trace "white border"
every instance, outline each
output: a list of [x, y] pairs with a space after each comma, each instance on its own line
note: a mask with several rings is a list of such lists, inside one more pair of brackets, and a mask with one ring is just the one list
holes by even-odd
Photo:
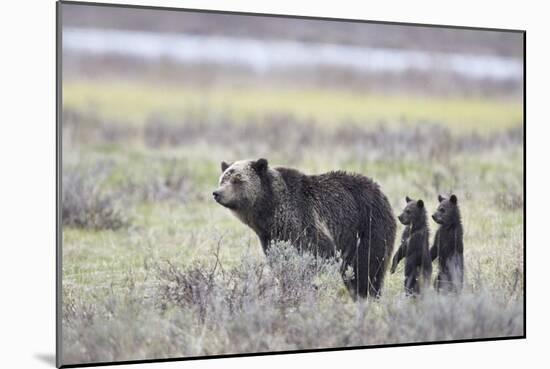
[[[55, 351], [55, 305], [54, 301], [55, 221], [55, 2], [51, 0], [20, 1], [3, 2], [0, 23], [2, 108], [0, 118], [2, 124], [0, 166], [2, 175], [0, 191], [1, 301], [0, 326], [3, 350], [0, 358], [3, 367], [53, 367], [51, 359]], [[528, 132], [527, 136], [528, 178], [527, 194], [528, 214], [527, 245], [528, 285], [527, 340], [444, 345], [245, 358], [150, 364], [136, 367], [175, 368], [214, 368], [220, 365], [237, 368], [277, 368], [290, 366], [338, 368], [347, 365], [358, 365], [366, 367], [442, 367], [449, 368], [482, 367], [517, 368], [529, 363], [547, 362], [543, 349], [548, 347], [546, 334], [549, 321], [548, 275], [549, 249], [546, 233], [548, 205], [547, 142], [550, 133], [547, 108], [549, 104], [548, 71], [549, 65], [547, 11], [543, 8], [517, 1], [510, 3], [499, 1], [391, 1], [363, 2], [342, 0], [335, 2], [277, 0], [261, 1], [182, 0], [146, 1], [127, 0], [118, 2], [132, 4], [300, 15], [454, 25], [521, 29], [527, 29], [527, 64]]]

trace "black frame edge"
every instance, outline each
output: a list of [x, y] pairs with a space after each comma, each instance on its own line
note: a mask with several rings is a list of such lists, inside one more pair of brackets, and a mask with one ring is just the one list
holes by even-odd
[[62, 4], [59, 0], [56, 4], [56, 46], [55, 59], [56, 68], [55, 72], [56, 78], [55, 97], [56, 95], [56, 106], [55, 110], [56, 118], [56, 136], [55, 140], [56, 150], [56, 162], [55, 166], [56, 176], [56, 242], [56, 324], [56, 345], [55, 364], [58, 368], [62, 366], [62, 359], [63, 355], [62, 346], [62, 287], [62, 239], [60, 202], [62, 194], [61, 167], [62, 154], [61, 150], [62, 140], [61, 134], [62, 134], [61, 120], [62, 110], [62, 8]]
[[122, 365], [147, 364], [152, 363], [177, 362], [200, 360], [221, 359], [278, 355], [300, 354], [304, 354], [324, 352], [332, 352], [384, 348], [404, 347], [425, 346], [447, 344], [471, 343], [515, 340], [526, 339], [525, 335], [520, 336], [464, 339], [444, 341], [418, 342], [361, 346], [345, 347], [325, 348], [313, 349], [264, 352], [237, 354], [227, 354], [204, 356], [181, 357], [173, 358], [133, 360], [109, 362], [105, 362], [72, 364], [61, 365], [60, 368], [73, 368], [101, 366]]
[[406, 22], [388, 21], [359, 19], [315, 16], [308, 16], [277, 13], [278, 14], [253, 12], [208, 9], [190, 8], [183, 8], [166, 6], [142, 5], [137, 5], [122, 3], [114, 3], [92, 2], [73, 0], [58, 0], [61, 4], [73, 5], [96, 6], [125, 8], [151, 10], [159, 10], [202, 13], [221, 14], [251, 16], [262, 16], [274, 18], [288, 18], [310, 20], [337, 21], [356, 23], [365, 23], [385, 25], [442, 28], [449, 28], [467, 30], [488, 31], [492, 31], [516, 33], [524, 33], [526, 30], [518, 29], [511, 29], [475, 26], [463, 26], [455, 25]]
[[523, 318], [523, 326], [524, 330], [523, 337], [527, 338], [526, 331], [527, 333], [527, 282], [526, 284], [527, 274], [527, 231], [526, 220], [527, 216], [526, 205], [527, 179], [526, 175], [527, 167], [526, 155], [527, 157], [527, 144], [526, 140], [527, 134], [527, 124], [526, 107], [527, 103], [526, 96], [527, 92], [526, 79], [526, 68], [527, 62], [526, 55], [527, 31], [523, 31], [523, 171], [524, 169], [523, 178], [523, 187], [524, 191], [523, 200], [523, 283], [523, 301], [524, 305]]

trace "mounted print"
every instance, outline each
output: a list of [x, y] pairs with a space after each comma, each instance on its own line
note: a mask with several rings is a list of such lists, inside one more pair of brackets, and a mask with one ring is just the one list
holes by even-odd
[[525, 338], [525, 122], [524, 117], [525, 31], [161, 8], [62, 1], [58, 3], [58, 133], [57, 366], [71, 366], [320, 351], [402, 345]]

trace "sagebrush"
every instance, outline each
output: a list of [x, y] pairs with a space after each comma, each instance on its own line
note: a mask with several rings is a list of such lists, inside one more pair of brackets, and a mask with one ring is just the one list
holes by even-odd
[[185, 269], [166, 261], [151, 265], [145, 282], [138, 283], [130, 276], [117, 291], [107, 290], [106, 296], [86, 299], [66, 289], [63, 313], [64, 344], [67, 362], [113, 361], [165, 357], [180, 357], [237, 353], [371, 345], [390, 343], [417, 342], [521, 335], [523, 331], [523, 305], [520, 296], [499, 296], [471, 285], [462, 295], [445, 295], [429, 292], [417, 298], [409, 298], [399, 293], [388, 293], [377, 299], [352, 302], [342, 285], [338, 259], [320, 260], [307, 253], [300, 253], [290, 244], [280, 243], [273, 246], [264, 260], [243, 254], [240, 264], [226, 269], [216, 255], [210, 263], [197, 263]]

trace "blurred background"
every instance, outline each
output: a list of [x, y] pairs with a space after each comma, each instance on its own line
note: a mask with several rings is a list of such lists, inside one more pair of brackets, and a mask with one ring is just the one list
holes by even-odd
[[[478, 136], [500, 132], [503, 140], [520, 138], [522, 122], [523, 52], [522, 35], [517, 33], [286, 18], [71, 5], [63, 5], [63, 100], [67, 126], [76, 121], [69, 116], [74, 113], [103, 124], [103, 131], [85, 132], [88, 144], [92, 138], [115, 143], [140, 138], [147, 147], [181, 147], [202, 142], [219, 147], [218, 158], [266, 156], [293, 165], [311, 145], [333, 158], [333, 149], [343, 144], [358, 161], [375, 156], [402, 155], [420, 150], [423, 155], [446, 154], [450, 146], [473, 148], [488, 138]], [[456, 141], [441, 139], [455, 133], [462, 137]]]
[[[482, 286], [502, 296], [516, 296], [517, 309], [521, 310], [523, 270], [523, 34], [514, 32], [458, 29], [244, 15], [185, 12], [62, 4], [63, 287], [65, 307], [97, 302], [114, 290], [126, 291], [130, 272], [133, 283], [147, 285], [148, 264], [165, 258], [181, 266], [211, 258], [213, 249], [226, 266], [237, 263], [245, 249], [262, 257], [257, 236], [210, 198], [220, 174], [220, 161], [265, 157], [273, 165], [293, 166], [309, 174], [339, 169], [357, 172], [374, 178], [383, 188], [398, 215], [407, 196], [424, 199], [430, 212], [436, 209], [437, 194], [457, 193], [465, 226], [466, 271], [469, 289], [478, 292]], [[397, 295], [402, 291], [401, 270], [386, 282], [386, 293]], [[67, 342], [69, 359], [82, 360], [82, 349], [74, 335]]]
[[[428, 197], [432, 191], [451, 191], [472, 180], [453, 167], [453, 160], [479, 160], [481, 154], [519, 151], [515, 157], [518, 174], [522, 174], [523, 110], [523, 42], [521, 33], [513, 32], [460, 29], [195, 12], [186, 12], [63, 4], [63, 163], [71, 167], [97, 162], [110, 167], [121, 161], [131, 163], [121, 167], [120, 181], [125, 177], [138, 187], [156, 179], [170, 183], [146, 185], [150, 187], [166, 187], [166, 195], [176, 187], [177, 197], [205, 199], [216, 182], [220, 160], [265, 157], [273, 164], [296, 166], [311, 173], [334, 169], [354, 170], [382, 180], [411, 172], [418, 174], [407, 187]], [[161, 179], [168, 170], [172, 182]], [[426, 171], [416, 169], [431, 162]], [[386, 187], [397, 182], [388, 179]]]
[[401, 93], [415, 91], [424, 94], [459, 94], [465, 96], [520, 96], [522, 84], [522, 37], [520, 33], [452, 29], [306, 19], [192, 12], [169, 12], [158, 10], [69, 6], [64, 7], [64, 43], [66, 54], [66, 72], [71, 76], [111, 76], [142, 79], [146, 77], [185, 84], [199, 83], [201, 87], [220, 85], [241, 86], [245, 83], [267, 86], [338, 88], [359, 93], [372, 91]]

